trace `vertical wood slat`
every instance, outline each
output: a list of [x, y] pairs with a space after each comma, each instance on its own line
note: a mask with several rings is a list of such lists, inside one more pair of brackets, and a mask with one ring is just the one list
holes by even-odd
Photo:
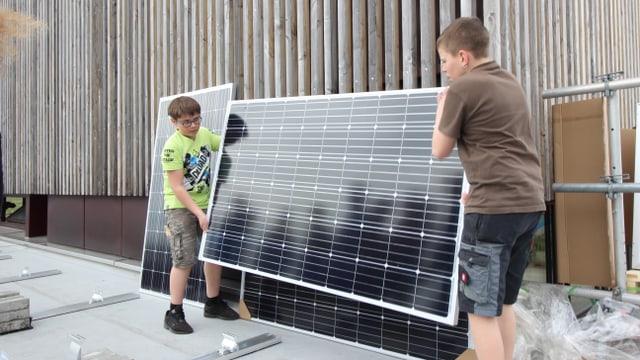
[[340, 14], [338, 18], [338, 25], [337, 29], [338, 35], [338, 89], [340, 93], [348, 93], [353, 91], [353, 72], [352, 61], [353, 57], [352, 38], [352, 27], [351, 23], [352, 17], [352, 7], [351, 0], [338, 0], [338, 7]]
[[399, 15], [400, 4], [399, 0], [391, 0], [384, 3], [384, 20], [385, 18], [384, 28], [385, 40], [384, 38], [385, 60], [385, 90], [395, 90], [400, 88], [400, 68], [397, 64], [401, 64], [400, 55], [400, 13]]
[[367, 56], [368, 60], [367, 66], [368, 72], [368, 91], [382, 91], [384, 88], [384, 36], [383, 10], [383, 6], [382, 2], [375, 0], [367, 0], [367, 24], [368, 30], [367, 42], [368, 52]]
[[255, 49], [254, 44], [254, 37], [255, 35], [253, 29], [253, 10], [254, 0], [245, 0], [245, 1], [242, 11], [242, 18], [243, 34], [242, 41], [246, 49], [245, 51], [246, 59], [242, 62], [245, 76], [245, 81], [242, 88], [243, 98], [248, 99], [252, 99], [253, 97], [252, 89], [254, 88], [254, 74], [256, 54], [254, 52]]
[[339, 85], [338, 74], [338, 35], [336, 30], [337, 28], [337, 15], [338, 11], [336, 2], [328, 0], [324, 2], [324, 19], [323, 23], [324, 37], [324, 72], [325, 94], [330, 94], [337, 93]]
[[351, 39], [352, 49], [352, 64], [347, 65], [352, 68], [352, 92], [363, 92], [367, 90], [367, 75], [368, 71], [367, 62], [367, 33], [366, 0], [352, 0], [352, 15], [351, 23], [352, 35]]
[[432, 1], [419, 2], [419, 21], [420, 31], [420, 62], [421, 88], [437, 87], [437, 74], [440, 67], [436, 55], [436, 22], [435, 7]]
[[297, 71], [298, 77], [297, 81], [298, 87], [297, 95], [302, 96], [310, 94], [310, 60], [309, 56], [310, 50], [310, 34], [309, 30], [310, 20], [310, 10], [308, 1], [298, 2], [296, 9], [296, 25], [297, 42], [296, 46], [297, 54]]
[[285, 18], [284, 24], [285, 42], [285, 49], [286, 93], [285, 91], [286, 96], [295, 96], [298, 94], [297, 71], [298, 62], [297, 61], [297, 26], [296, 22], [297, 18], [296, 5], [296, 1], [292, 0], [285, 0], [285, 10], [284, 14]]
[[274, 0], [274, 68], [274, 75], [275, 97], [282, 97], [286, 96], [286, 72], [285, 70], [286, 66], [285, 35], [285, 0]]
[[[491, 28], [493, 21], [499, 21], [499, 19], [495, 19], [496, 13], [499, 15], [497, 2], [490, 1], [485, 6], [485, 10], [489, 15], [485, 17], [485, 26], [487, 26], [492, 35], [491, 42], [492, 48], [496, 48], [500, 49], [500, 38], [493, 36], [495, 33]], [[455, 20], [455, 10], [452, 3], [446, 0], [439, 0], [440, 10], [439, 14], [440, 24], [440, 33]], [[441, 76], [440, 80], [443, 87], [449, 85], [447, 76]], [[500, 63], [500, 59], [495, 57], [495, 54], [492, 54], [493, 58]], [[486, 22], [487, 17], [490, 21]]]
[[266, 1], [263, 5], [263, 25], [264, 49], [263, 47], [264, 59], [263, 63], [264, 69], [264, 92], [263, 96], [266, 98], [270, 98], [275, 97], [275, 61], [274, 56], [275, 52], [274, 43], [274, 6], [273, 1]]
[[264, 97], [265, 79], [264, 72], [265, 68], [264, 64], [265, 54], [264, 50], [265, 50], [264, 42], [265, 34], [263, 30], [263, 7], [265, 7], [269, 1], [259, 0], [254, 0], [252, 10], [252, 30], [254, 35], [253, 44], [254, 61], [252, 85], [252, 98], [257, 98], [259, 99]]
[[[46, 31], [31, 39], [17, 41], [19, 53], [2, 70], [2, 112], [0, 126], [3, 136], [3, 158], [8, 193], [46, 193], [63, 195], [147, 195], [156, 122], [165, 115], [156, 113], [159, 97], [229, 82], [236, 84], [240, 97], [266, 97], [438, 86], [447, 84], [439, 80], [435, 40], [440, 31], [453, 20], [458, 8], [462, 15], [473, 14], [479, 3], [475, 0], [440, 1], [362, 0], [341, 1], [315, 0], [219, 0], [97, 1], [57, 0], [48, 2], [0, 0], [0, 5], [34, 15], [47, 23]], [[560, 100], [541, 100], [541, 90], [594, 82], [594, 76], [624, 70], [624, 77], [637, 77], [639, 73], [637, 38], [628, 29], [638, 28], [640, 5], [632, 0], [610, 0], [578, 1], [543, 0], [536, 2], [510, 1], [484, 1], [481, 15], [492, 34], [492, 57], [517, 76], [531, 103], [532, 118], [538, 129], [538, 143], [545, 155], [550, 153], [549, 107]], [[640, 89], [621, 92], [622, 127], [633, 127]], [[547, 177], [550, 168], [546, 158]]]
[[216, 1], [214, 7], [215, 5], [215, 57], [213, 61], [215, 65], [215, 85], [221, 85], [227, 82], [225, 75], [225, 69], [227, 69], [227, 63], [229, 60], [228, 53], [228, 49], [226, 41], [226, 33], [225, 31], [227, 22], [225, 22], [226, 16], [226, 8], [224, 7], [225, 3], [221, 1]]
[[401, 7], [402, 13], [401, 17], [402, 31], [402, 57], [403, 89], [411, 89], [419, 87], [417, 66], [418, 62], [419, 50], [417, 39], [418, 34], [417, 29], [418, 28], [416, 14], [415, 10], [416, 6], [416, 0], [404, 0]]
[[476, 16], [477, 12], [477, 0], [461, 0], [460, 3], [460, 16], [465, 17], [472, 16]]
[[[224, 47], [226, 54], [224, 62], [224, 67], [225, 83], [232, 82], [234, 73], [234, 64], [236, 60], [235, 53], [234, 39], [235, 35], [233, 20], [234, 16], [233, 8], [230, 2], [233, 0], [224, 0], [224, 15], [223, 19], [224, 29]], [[236, 82], [236, 88], [238, 85]]]
[[309, 23], [310, 31], [310, 88], [311, 95], [317, 95], [324, 94], [324, 59], [325, 55], [324, 48], [324, 0], [316, 0], [311, 2], [310, 11], [310, 19]]

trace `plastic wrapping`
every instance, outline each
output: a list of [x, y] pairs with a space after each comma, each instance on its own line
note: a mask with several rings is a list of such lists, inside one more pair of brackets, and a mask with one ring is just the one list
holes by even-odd
[[514, 309], [518, 321], [516, 345], [514, 351], [514, 359], [537, 360], [567, 359], [586, 360], [606, 359], [615, 360], [640, 360], [640, 307], [631, 304], [618, 302], [609, 298], [596, 301], [585, 316], [577, 318], [566, 293], [566, 287], [547, 284], [530, 283], [524, 285]]

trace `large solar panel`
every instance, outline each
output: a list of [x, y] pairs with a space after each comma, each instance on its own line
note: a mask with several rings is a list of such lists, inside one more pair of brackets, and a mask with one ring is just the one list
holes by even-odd
[[416, 90], [241, 101], [232, 101], [230, 113], [240, 119], [237, 139], [225, 147], [226, 161], [222, 161], [219, 177], [219, 193], [210, 213], [210, 229], [201, 249], [201, 257], [206, 260], [266, 277], [418, 317], [448, 324], [457, 323], [457, 260], [455, 256], [461, 217], [460, 198], [464, 172], [455, 153], [445, 161], [434, 161], [431, 156], [431, 137], [435, 117], [437, 88]]
[[451, 326], [392, 310], [296, 285], [286, 282], [248, 273], [246, 277], [244, 292], [244, 300], [251, 311], [253, 320], [278, 326], [290, 328], [334, 341], [339, 341], [395, 356], [400, 355], [405, 358], [436, 359], [455, 359], [468, 347], [467, 324], [466, 317], [462, 316], [457, 326]]
[[[162, 149], [166, 141], [176, 130], [169, 119], [167, 112], [169, 104], [175, 97], [183, 95], [192, 97], [201, 104], [202, 125], [212, 130], [218, 134], [225, 134], [227, 124], [229, 105], [234, 89], [233, 84], [224, 85], [161, 98], [159, 104], [156, 137], [152, 158], [152, 170], [149, 194], [149, 198], [142, 264], [141, 288], [154, 293], [169, 294], [169, 273], [171, 269], [171, 257], [167, 239], [164, 232], [165, 220], [163, 210], [163, 172], [161, 162]], [[206, 299], [204, 280], [201, 266], [194, 266], [189, 279], [185, 296], [188, 299], [201, 302]], [[214, 169], [218, 169], [220, 160], [210, 166]], [[218, 172], [213, 170], [212, 175], [213, 182]], [[220, 152], [217, 159], [221, 158]]]

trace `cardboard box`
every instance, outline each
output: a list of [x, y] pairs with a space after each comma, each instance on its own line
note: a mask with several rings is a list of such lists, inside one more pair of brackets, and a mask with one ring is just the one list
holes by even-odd
[[[622, 172], [624, 174], [628, 174], [630, 177], [623, 182], [633, 183], [635, 178], [636, 129], [621, 129], [621, 150]], [[634, 193], [625, 193], [623, 199], [624, 206], [625, 242], [627, 246], [631, 246], [633, 237], [633, 221], [634, 199]]]
[[[555, 230], [557, 261], [557, 282], [562, 283], [609, 287], [615, 286], [615, 272], [613, 266], [613, 255], [610, 232], [610, 212], [608, 202], [604, 193], [566, 193], [556, 192], [555, 197]], [[552, 107], [553, 117], [554, 183], [602, 183], [601, 177], [608, 174], [608, 164], [604, 152], [608, 150], [608, 133], [603, 120], [603, 99], [596, 99], [557, 105]]]
[[626, 274], [627, 276], [626, 289], [628, 293], [636, 294], [640, 294], [640, 270], [628, 270]]
[[455, 359], [457, 360], [477, 360], [477, 358], [474, 350], [472, 349], [468, 349]]

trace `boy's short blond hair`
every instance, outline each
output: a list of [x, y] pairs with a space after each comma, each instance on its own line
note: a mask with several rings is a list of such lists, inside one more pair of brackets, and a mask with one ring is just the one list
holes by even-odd
[[489, 44], [489, 34], [487, 30], [479, 19], [475, 17], [462, 17], [457, 19], [446, 28], [444, 30], [436, 42], [437, 49], [446, 51], [451, 54], [455, 54], [461, 50], [469, 51], [475, 58], [484, 58], [488, 56]]

